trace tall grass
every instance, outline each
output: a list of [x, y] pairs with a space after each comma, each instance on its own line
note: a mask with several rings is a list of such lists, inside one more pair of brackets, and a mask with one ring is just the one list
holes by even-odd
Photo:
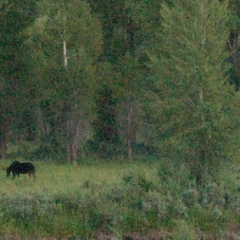
[[98, 160], [84, 162], [77, 165], [58, 164], [53, 162], [34, 162], [36, 169], [36, 179], [29, 179], [27, 175], [21, 175], [13, 180], [6, 178], [6, 173], [2, 170], [0, 185], [0, 238], [27, 239], [59, 238], [64, 239], [104, 239], [100, 236], [107, 236], [112, 239], [138, 239], [143, 236], [148, 239], [200, 239], [200, 236], [207, 236], [212, 239], [224, 239], [231, 234], [232, 228], [237, 229], [237, 225], [240, 219], [240, 183], [238, 177], [239, 171], [236, 167], [227, 169], [220, 174], [218, 183], [209, 178], [207, 184], [200, 189], [196, 187], [195, 180], [191, 178], [187, 167], [183, 165], [174, 166], [165, 161], [157, 161], [149, 163], [145, 161], [132, 162], [116, 161], [102, 162]]

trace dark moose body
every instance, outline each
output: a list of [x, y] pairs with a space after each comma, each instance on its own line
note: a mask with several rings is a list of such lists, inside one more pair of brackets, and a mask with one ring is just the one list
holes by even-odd
[[35, 168], [33, 164], [29, 162], [27, 163], [21, 163], [17, 161], [14, 161], [7, 169], [6, 167], [7, 177], [9, 177], [11, 172], [12, 172], [13, 178], [14, 179], [17, 175], [19, 178], [19, 174], [28, 174], [30, 178], [32, 175], [35, 179]]

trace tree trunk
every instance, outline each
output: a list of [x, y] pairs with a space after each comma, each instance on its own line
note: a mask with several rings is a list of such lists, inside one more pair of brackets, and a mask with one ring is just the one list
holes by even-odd
[[67, 162], [70, 163], [76, 163], [77, 155], [78, 148], [79, 124], [78, 125], [79, 120], [77, 116], [72, 116], [72, 119], [68, 120], [67, 120], [66, 124], [67, 138]]
[[[196, 174], [197, 185], [202, 185], [204, 182], [204, 173], [206, 165], [207, 155], [207, 147], [206, 140], [207, 142], [206, 136], [206, 132], [202, 128], [201, 131], [199, 138], [201, 146], [200, 150], [199, 148], [198, 159], [199, 163], [197, 165], [199, 168]], [[201, 85], [199, 93], [200, 104], [203, 106], [204, 102], [203, 89]], [[201, 128], [205, 121], [205, 117], [203, 112], [202, 112], [200, 124], [200, 128]]]
[[132, 143], [131, 145], [132, 141], [131, 142], [132, 138], [132, 106], [130, 102], [128, 104], [128, 108], [127, 125], [127, 151], [128, 159], [131, 160], [132, 158]]
[[[67, 50], [66, 41], [67, 40], [63, 39], [63, 63], [65, 68], [67, 69], [68, 63]], [[66, 16], [64, 16], [63, 19], [63, 38], [65, 38], [65, 30], [66, 20]]]
[[1, 158], [4, 159], [6, 158], [7, 142], [6, 141], [2, 141], [0, 144], [1, 144]]
[[[67, 143], [66, 141], [67, 149], [67, 162], [69, 163], [73, 163], [76, 161], [77, 153], [76, 133], [76, 125], [75, 120], [77, 119], [73, 119], [73, 115], [71, 111], [70, 110], [71, 119], [66, 121], [66, 129]], [[67, 72], [68, 65], [67, 48], [67, 44], [65, 38], [65, 30], [66, 20], [66, 16], [63, 16], [63, 63], [64, 67], [66, 70]]]
[[0, 129], [1, 137], [0, 135], [0, 140], [1, 154], [1, 158], [4, 159], [6, 158], [7, 154], [7, 148], [9, 140], [9, 130], [7, 125], [3, 124], [2, 127], [2, 129]]

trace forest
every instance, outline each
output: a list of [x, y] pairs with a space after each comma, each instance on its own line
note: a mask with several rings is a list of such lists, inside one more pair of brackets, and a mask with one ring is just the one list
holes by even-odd
[[[68, 190], [68, 183], [72, 183], [79, 164], [91, 175], [90, 170], [94, 164], [107, 173], [103, 178], [93, 180], [85, 173], [86, 178], [76, 177], [83, 185], [85, 197], [79, 200], [74, 196], [76, 185], [70, 194], [57, 192], [50, 196], [44, 195], [44, 191], [53, 191], [52, 187], [36, 187], [37, 183], [27, 181], [38, 189], [40, 197], [32, 194], [30, 185], [24, 185], [23, 189], [32, 197], [32, 202], [44, 211], [35, 217], [33, 222], [29, 223], [28, 219], [34, 209], [25, 209], [25, 216], [14, 216], [27, 222], [18, 229], [27, 229], [26, 224], [38, 224], [47, 212], [68, 218], [71, 211], [73, 221], [82, 221], [82, 230], [73, 229], [69, 232], [53, 233], [54, 225], [39, 235], [33, 231], [31, 235], [39, 238], [53, 234], [61, 237], [76, 236], [68, 239], [105, 239], [93, 237], [95, 231], [105, 229], [115, 237], [107, 239], [198, 239], [195, 230], [209, 233], [208, 237], [200, 239], [220, 239], [219, 228], [232, 229], [228, 224], [236, 226], [240, 216], [228, 211], [236, 206], [240, 198], [240, 183], [236, 182], [238, 172], [240, 137], [240, 1], [234, 0], [186, 0], [58, 0], [1, 0], [0, 5], [0, 141], [1, 165], [5, 165], [16, 159], [35, 162], [45, 178], [51, 178], [54, 171], [64, 178], [63, 189]], [[112, 201], [126, 208], [134, 207], [131, 213], [125, 212], [126, 221], [116, 225], [102, 212], [96, 217], [99, 202], [94, 197], [98, 188], [99, 180], [104, 186], [100, 202]], [[158, 238], [122, 238], [126, 232], [141, 232], [145, 237], [149, 234], [146, 229], [158, 229], [160, 225], [172, 234], [158, 234]], [[115, 188], [104, 185], [109, 168], [120, 168], [121, 187]], [[21, 177], [7, 186], [11, 189], [17, 189], [23, 202], [28, 202], [19, 186], [23, 183]], [[3, 205], [16, 205], [16, 198], [6, 193], [0, 200]], [[200, 214], [195, 205], [195, 200], [207, 208], [201, 216], [203, 222], [192, 217]], [[89, 205], [80, 220], [77, 212], [84, 208], [88, 195], [94, 208]], [[172, 229], [177, 226], [184, 234], [189, 233], [187, 238], [177, 237]], [[0, 235], [13, 231], [3, 221], [0, 213], [0, 225], [5, 227], [4, 233], [0, 231]], [[98, 220], [86, 227], [84, 221], [94, 217]], [[175, 210], [174, 199], [167, 198], [179, 196], [179, 205]], [[2, 211], [6, 220], [11, 214], [3, 206]], [[207, 214], [209, 209], [219, 215], [215, 218]], [[225, 204], [214, 203], [223, 196]], [[158, 181], [165, 181], [166, 185], [157, 186]], [[224, 231], [221, 239], [229, 239]], [[209, 204], [203, 201], [208, 193]], [[229, 171], [233, 174], [231, 180], [227, 178]], [[113, 185], [120, 180], [110, 179]], [[55, 178], [56, 189], [61, 188]], [[190, 192], [192, 183], [195, 192]], [[168, 206], [159, 205], [159, 200]], [[82, 200], [82, 205], [73, 205]], [[232, 190], [230, 200], [228, 188]], [[137, 212], [146, 209], [145, 214]], [[166, 197], [159, 195], [162, 190]], [[57, 205], [51, 208], [52, 201]], [[118, 209], [119, 216], [123, 213]], [[156, 177], [151, 179], [151, 173]], [[3, 193], [4, 186], [0, 185]]]

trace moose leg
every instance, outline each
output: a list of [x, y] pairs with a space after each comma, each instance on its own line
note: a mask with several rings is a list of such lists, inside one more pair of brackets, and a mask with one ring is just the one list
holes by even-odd
[[16, 173], [14, 172], [12, 172], [13, 176], [12, 180], [13, 179], [14, 180], [16, 176]]
[[35, 180], [35, 176], [34, 172], [29, 172], [28, 174], [30, 179], [31, 177], [32, 175]]

